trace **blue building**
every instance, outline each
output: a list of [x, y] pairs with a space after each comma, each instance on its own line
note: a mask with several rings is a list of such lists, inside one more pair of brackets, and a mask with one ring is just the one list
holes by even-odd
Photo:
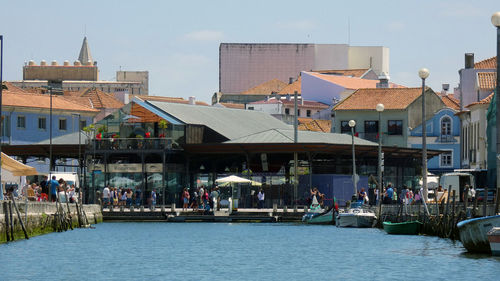
[[[26, 92], [8, 83], [3, 84], [2, 103], [2, 128], [1, 141], [3, 145], [35, 144], [50, 138], [50, 110], [51, 108], [50, 95], [46, 94], [38, 94]], [[78, 132], [79, 128], [92, 124], [93, 119], [100, 111], [81, 104], [80, 104], [62, 96], [52, 95], [52, 139], [65, 135]], [[29, 163], [28, 159], [22, 159], [30, 165], [35, 166]], [[47, 170], [42, 168], [42, 171]]]
[[[432, 118], [426, 121], [427, 149], [442, 150], [445, 152], [428, 160], [428, 171], [434, 174], [440, 174], [453, 171], [460, 168], [460, 118], [454, 114], [458, 112], [458, 105], [454, 99], [444, 96], [442, 98], [447, 107], [443, 108], [436, 112]], [[422, 148], [422, 124], [413, 129], [410, 128], [410, 136], [408, 139], [408, 144], [413, 148]], [[453, 101], [451, 104], [443, 99], [447, 99]]]

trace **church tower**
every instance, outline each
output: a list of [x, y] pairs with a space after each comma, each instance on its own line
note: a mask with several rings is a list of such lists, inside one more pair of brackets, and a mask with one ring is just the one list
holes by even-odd
[[78, 59], [82, 65], [93, 65], [94, 63], [94, 62], [91, 55], [90, 49], [88, 45], [87, 37], [85, 36], [83, 40], [82, 46], [80, 51]]

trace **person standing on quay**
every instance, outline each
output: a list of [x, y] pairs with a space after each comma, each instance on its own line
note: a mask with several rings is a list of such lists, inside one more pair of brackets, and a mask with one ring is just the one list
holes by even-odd
[[51, 202], [53, 202], [57, 201], [57, 193], [59, 186], [59, 184], [57, 180], [56, 181], [56, 176], [52, 176], [52, 180], [48, 183], [50, 183], [50, 198]]
[[258, 209], [262, 209], [264, 206], [265, 195], [263, 189], [260, 189], [260, 190], [257, 196], [258, 198]]
[[188, 193], [187, 188], [184, 188], [183, 195], [182, 193], [183, 207], [183, 211], [187, 211], [188, 206], [190, 197], [189, 191]]
[[394, 188], [393, 190], [392, 185], [390, 182], [387, 187], [387, 189], [386, 191], [384, 201], [385, 199], [385, 204], [390, 204], [392, 203], [392, 199], [394, 192]]
[[138, 187], [140, 186], [136, 187], [135, 194], [135, 202], [136, 206], [140, 206], [142, 202], [141, 201], [142, 197], [142, 193], [140, 187]]
[[108, 186], [106, 186], [103, 190], [102, 196], [103, 202], [103, 206], [107, 206], [109, 205], [110, 191]]
[[156, 204], [156, 194], [155, 189], [153, 189], [150, 195], [150, 209], [154, 209]]

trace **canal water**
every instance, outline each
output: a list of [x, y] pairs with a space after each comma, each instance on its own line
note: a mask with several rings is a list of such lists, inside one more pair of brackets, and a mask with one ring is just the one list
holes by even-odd
[[39, 236], [28, 240], [0, 245], [0, 280], [307, 280], [500, 280], [500, 259], [491, 256], [466, 254], [460, 243], [434, 237], [416, 236], [391, 236], [378, 229], [348, 229], [331, 226], [315, 226], [295, 224], [231, 223], [104, 223], [96, 225], [96, 229], [82, 229]]

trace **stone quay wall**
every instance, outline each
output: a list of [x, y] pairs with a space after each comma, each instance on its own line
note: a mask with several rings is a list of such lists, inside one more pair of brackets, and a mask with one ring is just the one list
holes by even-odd
[[[56, 215], [57, 210], [56, 203], [46, 202], [35, 202], [15, 201], [29, 237], [31, 237], [57, 231], [56, 224]], [[11, 234], [11, 227], [13, 231], [14, 240], [24, 239], [25, 236], [16, 211], [10, 200], [0, 200], [0, 243], [7, 243], [7, 233]], [[103, 218], [100, 206], [94, 204], [90, 205], [81, 205], [89, 224], [96, 224], [102, 222]], [[78, 228], [78, 217], [75, 203], [69, 203], [72, 224], [73, 228]], [[11, 205], [12, 213], [11, 217], [9, 211], [5, 212], [5, 206]], [[6, 224], [10, 219], [12, 217], [13, 226]], [[65, 212], [67, 212], [67, 207], [66, 203], [62, 203]]]

